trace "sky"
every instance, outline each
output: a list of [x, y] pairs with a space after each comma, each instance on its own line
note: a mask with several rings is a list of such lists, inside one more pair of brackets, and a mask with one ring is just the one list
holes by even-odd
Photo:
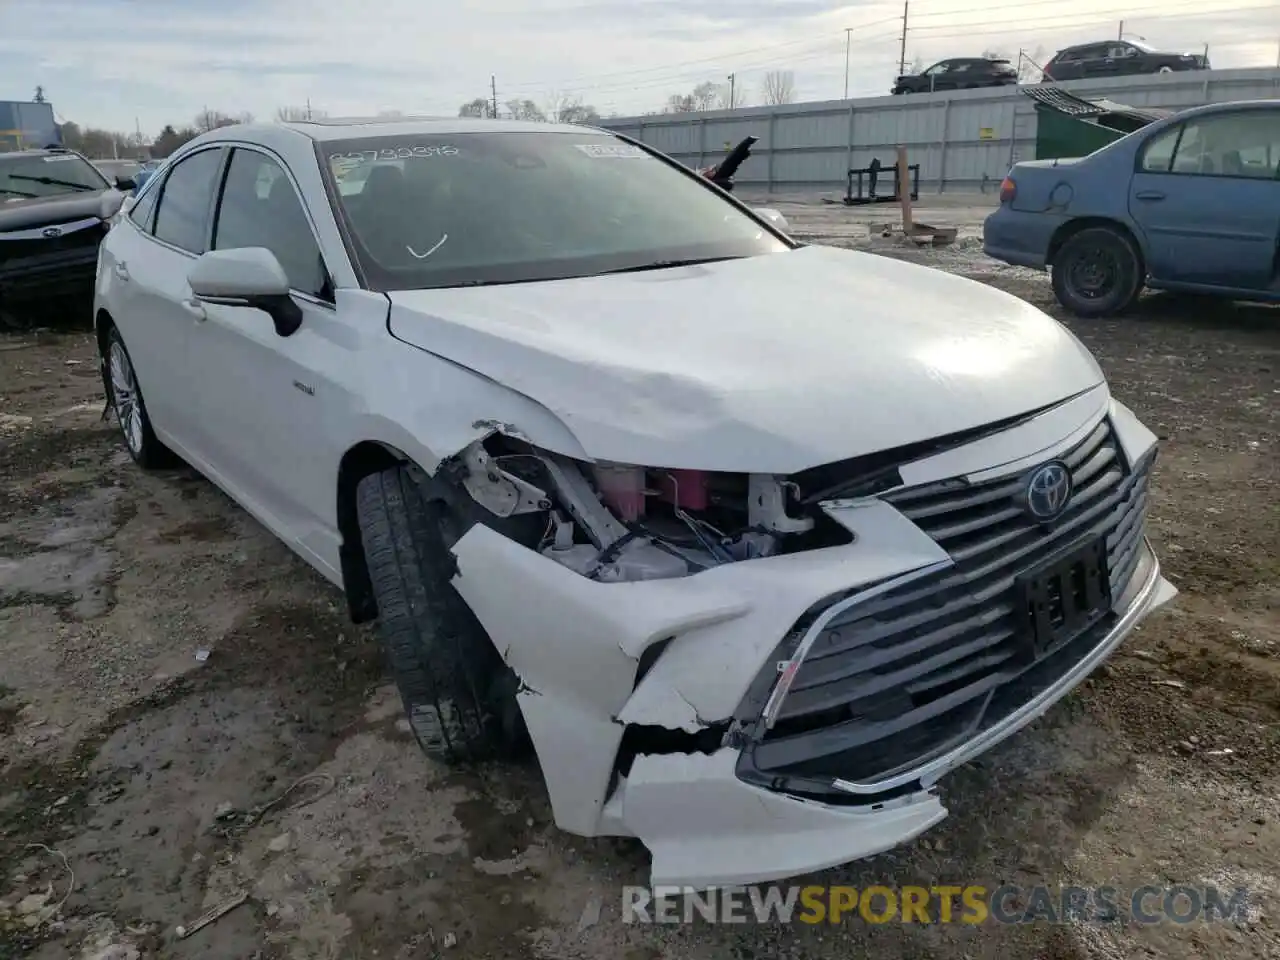
[[[769, 71], [792, 70], [797, 101], [842, 98], [848, 38], [849, 96], [885, 95], [897, 73], [903, 8], [900, 2], [814, 0], [510, 0], [101, 0], [0, 0], [0, 99], [30, 99], [39, 84], [62, 121], [154, 135], [165, 124], [188, 125], [203, 108], [273, 119], [278, 107], [310, 105], [335, 117], [392, 112], [453, 116], [462, 102], [489, 95], [493, 76], [499, 102], [526, 98], [543, 107], [562, 98], [579, 98], [603, 114], [631, 115], [660, 109], [668, 96], [707, 81], [725, 84], [731, 72], [750, 102], [759, 103], [762, 80]], [[1280, 0], [993, 0], [910, 0], [905, 61], [923, 63], [995, 50], [1016, 60], [1020, 48], [1044, 61], [1065, 45], [1115, 38], [1120, 32], [1166, 50], [1208, 52], [1214, 67], [1276, 66], [1280, 61]]]

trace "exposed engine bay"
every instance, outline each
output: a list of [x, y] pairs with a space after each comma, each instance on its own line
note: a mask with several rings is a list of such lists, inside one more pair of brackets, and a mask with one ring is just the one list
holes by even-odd
[[799, 487], [790, 479], [762, 474], [736, 474], [609, 463], [582, 463], [498, 433], [465, 448], [452, 463], [451, 475], [481, 507], [500, 518], [545, 514], [546, 523], [527, 546], [585, 577], [602, 582], [654, 580], [686, 576], [718, 565], [852, 542], [852, 535], [811, 504], [803, 504]]

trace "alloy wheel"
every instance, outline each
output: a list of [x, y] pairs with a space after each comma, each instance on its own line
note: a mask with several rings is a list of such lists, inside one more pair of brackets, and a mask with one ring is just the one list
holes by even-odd
[[143, 412], [135, 375], [126, 351], [120, 341], [112, 341], [109, 353], [109, 372], [114, 408], [129, 450], [135, 456], [141, 455], [143, 444]]

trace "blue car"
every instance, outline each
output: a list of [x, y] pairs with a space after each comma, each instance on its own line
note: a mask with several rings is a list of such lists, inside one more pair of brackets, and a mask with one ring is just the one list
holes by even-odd
[[1000, 206], [984, 223], [985, 254], [1011, 264], [1051, 270], [1054, 293], [1063, 306], [1079, 316], [1096, 317], [1121, 313], [1136, 300], [1143, 287], [1211, 294], [1238, 300], [1280, 303], [1280, 99], [1216, 104], [1190, 109], [1140, 129], [1083, 158], [1032, 161], [1015, 164], [1000, 186]]

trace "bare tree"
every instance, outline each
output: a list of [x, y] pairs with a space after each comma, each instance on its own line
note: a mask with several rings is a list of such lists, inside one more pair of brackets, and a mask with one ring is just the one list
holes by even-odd
[[917, 55], [911, 62], [906, 71], [908, 75], [917, 75], [923, 72], [927, 66], [925, 62], [921, 56]]
[[176, 129], [171, 125], [166, 125], [153, 143], [150, 151], [153, 157], [163, 158], [168, 156], [184, 144], [198, 135], [198, 131], [191, 127]]
[[591, 124], [598, 123], [600, 119], [600, 114], [594, 106], [583, 103], [579, 96], [565, 94], [556, 94], [549, 101], [546, 115], [554, 122], [560, 123]]
[[747, 88], [743, 82], [731, 82], [716, 86], [713, 105], [720, 109], [733, 109], [745, 105], [747, 98]]
[[278, 107], [276, 113], [276, 119], [282, 122], [294, 122], [325, 118], [328, 114], [324, 110], [313, 108], [308, 105], [302, 106], [290, 105]]
[[198, 132], [203, 133], [216, 129], [240, 123], [252, 123], [253, 117], [252, 113], [245, 112], [235, 115], [227, 114], [217, 110], [206, 108], [196, 115], [193, 125]]
[[795, 102], [795, 90], [794, 73], [790, 71], [772, 71], [766, 74], [762, 87], [762, 94], [765, 103], [771, 105], [789, 104]]
[[723, 95], [720, 87], [715, 83], [709, 81], [696, 85], [690, 95], [695, 111], [703, 111], [712, 109], [728, 96], [728, 85], [726, 85]]
[[[729, 108], [728, 100], [730, 92], [728, 84], [721, 86], [709, 81], [699, 84], [686, 94], [670, 94], [661, 112], [666, 113], [679, 113], [707, 111], [718, 107]], [[734, 92], [733, 98], [737, 106], [742, 104], [742, 92], [740, 88]]]
[[531, 121], [546, 121], [547, 117], [543, 110], [538, 107], [534, 102], [528, 99], [512, 99], [505, 103], [506, 110], [512, 119]]
[[487, 99], [482, 97], [478, 97], [462, 105], [459, 109], [459, 117], [473, 117], [484, 118], [493, 116], [492, 103]]

